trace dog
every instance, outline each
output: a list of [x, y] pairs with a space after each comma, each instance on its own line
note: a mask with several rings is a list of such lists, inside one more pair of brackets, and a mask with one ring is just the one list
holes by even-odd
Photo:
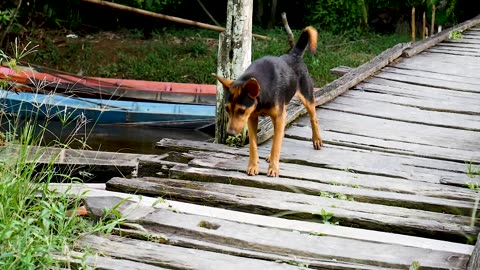
[[316, 52], [317, 42], [317, 32], [314, 27], [308, 26], [302, 32], [296, 44], [289, 53], [279, 57], [271, 56], [265, 56], [251, 63], [244, 73], [235, 80], [229, 80], [212, 73], [223, 86], [225, 93], [225, 108], [228, 115], [227, 133], [235, 135], [240, 133], [248, 121], [249, 147], [250, 153], [247, 175], [255, 175], [259, 173], [257, 141], [258, 117], [266, 115], [270, 116], [274, 126], [273, 142], [270, 154], [267, 160], [269, 164], [267, 176], [274, 177], [279, 176], [279, 165], [280, 153], [286, 122], [286, 106], [293, 96], [297, 96], [309, 113], [312, 131], [313, 148], [319, 150], [322, 145], [322, 141], [316, 116], [315, 103], [313, 92], [313, 83], [303, 59], [304, 53], [308, 44], [311, 53]]

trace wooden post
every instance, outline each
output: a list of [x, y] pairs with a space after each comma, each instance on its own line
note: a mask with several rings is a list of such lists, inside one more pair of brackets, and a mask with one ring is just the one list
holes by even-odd
[[470, 258], [468, 265], [467, 270], [473, 270], [480, 269], [480, 233], [477, 238], [477, 241], [473, 251]]
[[415, 42], [416, 40], [416, 35], [415, 18], [415, 7], [412, 7], [411, 25], [411, 36], [412, 42]]
[[426, 14], [424, 10], [422, 18], [422, 39], [425, 39], [427, 35], [426, 30], [427, 32], [426, 21]]
[[433, 35], [434, 33], [434, 29], [435, 17], [436, 7], [433, 3], [432, 9], [431, 22], [430, 31], [430, 35]]
[[[227, 79], [236, 79], [251, 63], [252, 20], [253, 8], [253, 0], [228, 0], [227, 7], [227, 20], [225, 32], [220, 34], [219, 41], [218, 61], [217, 74]], [[224, 106], [224, 90], [221, 84], [217, 81], [217, 99], [216, 122], [215, 143], [224, 143], [227, 137], [226, 129], [227, 117]]]

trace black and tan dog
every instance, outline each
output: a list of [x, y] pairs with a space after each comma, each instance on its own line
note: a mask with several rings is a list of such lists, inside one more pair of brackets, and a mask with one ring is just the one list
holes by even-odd
[[247, 171], [248, 175], [255, 175], [259, 173], [258, 164], [257, 137], [258, 119], [259, 115], [269, 115], [274, 125], [273, 143], [268, 161], [269, 161], [268, 176], [279, 176], [279, 168], [280, 151], [286, 122], [286, 104], [296, 95], [305, 106], [309, 114], [312, 128], [313, 147], [318, 150], [321, 146], [322, 142], [317, 121], [313, 93], [313, 84], [302, 56], [308, 44], [312, 53], [316, 51], [317, 39], [317, 31], [311, 26], [305, 28], [295, 46], [289, 53], [279, 57], [267, 56], [253, 62], [241, 76], [234, 81], [223, 78], [214, 74], [223, 85], [225, 90], [225, 106], [228, 116], [227, 132], [233, 135], [240, 133], [248, 119], [248, 127], [250, 150], [249, 162]]

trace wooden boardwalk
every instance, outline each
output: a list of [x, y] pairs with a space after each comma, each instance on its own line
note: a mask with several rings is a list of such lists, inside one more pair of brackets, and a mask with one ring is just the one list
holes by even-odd
[[[131, 198], [117, 209], [131, 224], [117, 233], [131, 237], [105, 236], [86, 236], [80, 244], [96, 250], [104, 257], [88, 257], [89, 262], [109, 269], [406, 269], [480, 269], [480, 247], [473, 248], [480, 230], [478, 205], [480, 177], [470, 177], [467, 172], [469, 166], [479, 169], [480, 163], [480, 25], [464, 31], [462, 39], [446, 40], [410, 58], [399, 58], [332, 101], [319, 107], [317, 113], [325, 146], [319, 151], [314, 150], [309, 139], [311, 135], [308, 116], [300, 117], [286, 129], [281, 153], [280, 178], [266, 178], [267, 163], [261, 160], [259, 176], [246, 176], [248, 149], [240, 149], [207, 143], [164, 139], [158, 145], [164, 154], [157, 156], [131, 156], [132, 160], [139, 158], [135, 178], [115, 177], [106, 183], [107, 191], [94, 189], [87, 194], [86, 205], [93, 216], [103, 216], [103, 209], [113, 207], [123, 198]], [[260, 157], [266, 158], [270, 150], [271, 141], [259, 146]], [[87, 187], [78, 187], [69, 192], [80, 192]]]

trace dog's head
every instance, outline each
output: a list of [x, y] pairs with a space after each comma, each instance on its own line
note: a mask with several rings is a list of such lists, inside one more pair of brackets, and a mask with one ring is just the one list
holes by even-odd
[[260, 86], [258, 82], [255, 78], [251, 78], [245, 81], [235, 81], [226, 79], [212, 73], [222, 84], [225, 91], [225, 107], [228, 117], [227, 131], [229, 134], [236, 135], [242, 131], [250, 116], [255, 110], [257, 103], [257, 99], [260, 93]]

